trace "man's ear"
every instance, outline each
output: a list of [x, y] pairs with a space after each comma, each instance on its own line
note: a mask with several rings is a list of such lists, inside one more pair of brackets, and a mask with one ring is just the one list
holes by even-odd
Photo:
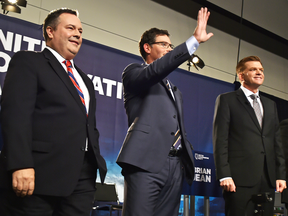
[[151, 46], [147, 43], [146, 42], [143, 46], [145, 52], [147, 53], [151, 53]]
[[240, 81], [240, 82], [243, 81], [243, 72], [241, 72], [237, 74], [238, 78]]
[[53, 38], [53, 34], [54, 30], [51, 26], [49, 26], [46, 28], [46, 32], [48, 36], [48, 38], [52, 39]]

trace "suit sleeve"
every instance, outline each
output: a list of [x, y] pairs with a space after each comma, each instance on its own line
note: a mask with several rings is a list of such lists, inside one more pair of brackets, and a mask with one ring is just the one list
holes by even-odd
[[284, 153], [286, 166], [286, 181], [288, 181], [288, 174], [287, 170], [288, 166], [288, 119], [283, 120], [280, 124], [280, 128], [281, 136], [282, 145]]
[[230, 112], [228, 104], [225, 97], [222, 96], [224, 95], [219, 95], [216, 100], [215, 107], [214, 119], [213, 124], [213, 144], [214, 158], [216, 170], [216, 177], [218, 180], [225, 177], [230, 177], [232, 176], [229, 163], [228, 162], [228, 140], [230, 120]]
[[283, 152], [284, 149], [283, 149], [281, 137], [281, 132], [280, 130], [278, 117], [276, 103], [274, 103], [275, 117], [274, 115], [275, 121], [275, 141], [274, 141], [276, 164], [276, 180], [286, 180], [286, 175], [285, 158]]
[[175, 48], [174, 50], [168, 53], [162, 57], [156, 60], [152, 63], [144, 66], [136, 63], [128, 65], [124, 70], [123, 75], [122, 73], [123, 84], [127, 92], [128, 91], [138, 93], [147, 89], [159, 82], [173, 71], [181, 64], [185, 61], [190, 57], [187, 47], [185, 43], [183, 43]]
[[37, 76], [34, 68], [36, 63], [32, 61], [33, 57], [28, 55], [33, 53], [18, 52], [13, 57], [10, 62], [7, 74], [5, 79], [2, 97], [1, 98], [1, 123], [5, 152], [6, 152], [7, 168], [9, 170], [14, 170], [24, 168], [29, 168], [34, 166], [31, 147], [32, 143], [32, 124], [33, 114], [35, 107], [35, 103], [37, 95]]
[[[281, 121], [280, 125], [281, 139], [284, 152], [286, 167], [285, 166], [286, 174], [286, 183], [287, 185], [288, 178], [288, 174], [287, 170], [288, 166], [288, 119], [284, 119], [286, 120]], [[282, 193], [281, 198], [281, 202], [288, 203], [288, 189], [285, 189]]]

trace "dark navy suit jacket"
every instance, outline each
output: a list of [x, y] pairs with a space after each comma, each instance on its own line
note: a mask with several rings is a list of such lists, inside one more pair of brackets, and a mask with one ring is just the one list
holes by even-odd
[[192, 152], [192, 147], [187, 140], [183, 120], [182, 99], [182, 95], [178, 88], [171, 83], [172, 89], [176, 100], [174, 100], [164, 80], [169, 74], [190, 57], [185, 42], [172, 51], [148, 65], [144, 64], [131, 64], [126, 67], [122, 75], [124, 90], [124, 103], [128, 119], [129, 126], [127, 134], [117, 159], [117, 163], [123, 168], [127, 165], [132, 165], [147, 171], [154, 173], [159, 172], [163, 167], [173, 142], [175, 132], [180, 128], [182, 139], [182, 144], [184, 151], [183, 156], [181, 157], [188, 183], [192, 183], [194, 176], [194, 166]]

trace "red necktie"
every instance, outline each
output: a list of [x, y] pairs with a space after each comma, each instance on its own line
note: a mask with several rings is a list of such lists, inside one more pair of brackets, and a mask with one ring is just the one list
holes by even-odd
[[87, 113], [84, 97], [83, 93], [80, 87], [73, 74], [72, 67], [72, 65], [70, 61], [68, 60], [62, 62], [66, 65], [67, 69], [67, 70], [69, 77], [74, 85], [76, 89], [83, 104], [85, 108], [86, 112]]

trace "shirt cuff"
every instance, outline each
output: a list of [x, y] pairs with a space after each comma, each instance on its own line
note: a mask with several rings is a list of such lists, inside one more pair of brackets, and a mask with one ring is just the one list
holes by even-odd
[[222, 178], [218, 181], [221, 182], [227, 179], [232, 179], [232, 177], [224, 177], [226, 178]]
[[193, 36], [191, 36], [186, 42], [186, 44], [188, 51], [190, 55], [191, 56], [198, 48], [199, 44], [195, 37]]

